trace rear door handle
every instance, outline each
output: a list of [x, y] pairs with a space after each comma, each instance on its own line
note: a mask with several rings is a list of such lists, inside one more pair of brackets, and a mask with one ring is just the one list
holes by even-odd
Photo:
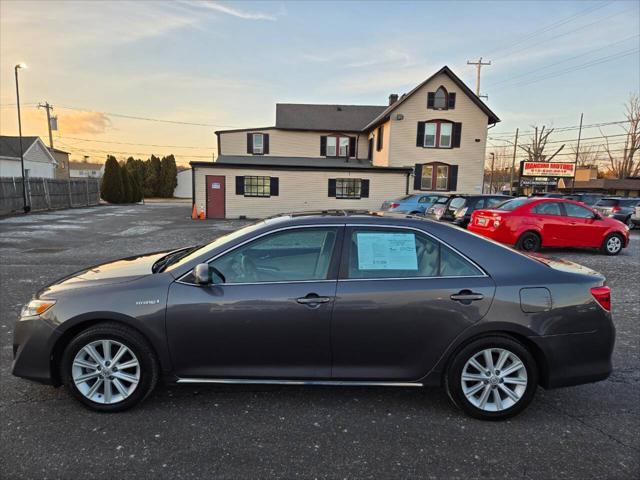
[[468, 304], [474, 301], [478, 301], [483, 299], [485, 296], [479, 293], [475, 293], [469, 290], [463, 290], [458, 293], [450, 296], [451, 300], [460, 302], [464, 304]]
[[309, 295], [297, 299], [296, 301], [301, 304], [310, 305], [314, 305], [323, 303], [327, 303], [331, 301], [331, 297], [320, 297], [315, 294], [309, 294]]

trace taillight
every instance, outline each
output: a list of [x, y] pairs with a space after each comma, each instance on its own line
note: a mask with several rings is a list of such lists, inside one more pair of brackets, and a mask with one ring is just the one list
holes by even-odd
[[606, 286], [599, 287], [594, 287], [590, 289], [591, 293], [595, 300], [599, 303], [601, 307], [608, 311], [612, 310], [611, 309], [611, 292], [610, 287]]
[[398, 203], [391, 203], [390, 208], [397, 208], [401, 205]]
[[618, 212], [621, 210], [621, 207], [617, 206], [614, 206], [612, 209], [612, 211], [613, 213]]

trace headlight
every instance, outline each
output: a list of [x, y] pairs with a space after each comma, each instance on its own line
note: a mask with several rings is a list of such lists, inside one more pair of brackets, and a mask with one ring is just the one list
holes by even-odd
[[51, 308], [56, 302], [55, 300], [32, 300], [26, 305], [22, 308], [21, 317], [26, 317], [37, 316], [42, 314]]

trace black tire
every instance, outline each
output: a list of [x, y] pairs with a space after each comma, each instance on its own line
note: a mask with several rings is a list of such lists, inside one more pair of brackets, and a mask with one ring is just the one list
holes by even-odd
[[631, 215], [630, 215], [626, 218], [625, 223], [630, 230], [632, 230], [635, 228], [635, 224], [634, 223], [631, 219]]
[[[77, 335], [72, 339], [65, 349], [60, 364], [60, 375], [63, 383], [71, 394], [84, 405], [95, 411], [102, 412], [117, 412], [126, 410], [133, 407], [144, 400], [153, 390], [158, 380], [159, 374], [159, 368], [156, 356], [148, 341], [137, 331], [120, 323], [105, 322], [88, 328]], [[126, 346], [136, 357], [140, 365], [139, 380], [134, 390], [124, 399], [115, 403], [108, 404], [95, 402], [84, 396], [78, 389], [73, 379], [72, 366], [75, 358], [79, 351], [92, 342], [100, 340], [111, 340]]]
[[[622, 249], [624, 245], [624, 239], [622, 235], [618, 233], [611, 233], [604, 239], [600, 248], [600, 252], [606, 255], [613, 256], [618, 255]], [[614, 243], [618, 248], [613, 248]]]
[[[534, 358], [525, 346], [511, 337], [501, 336], [488, 336], [473, 341], [459, 350], [452, 359], [445, 375], [445, 386], [449, 397], [456, 406], [472, 417], [483, 420], [497, 421], [513, 417], [523, 411], [531, 402], [536, 392], [538, 381], [538, 369]], [[525, 367], [527, 384], [519, 399], [514, 404], [503, 410], [495, 411], [488, 411], [477, 407], [465, 395], [462, 384], [462, 374], [466, 363], [478, 353], [490, 348], [506, 350], [516, 355]], [[500, 385], [490, 387], [489, 378], [482, 383], [487, 385], [482, 387], [479, 395], [486, 388], [491, 387], [489, 396], [495, 395], [493, 389], [499, 389]], [[498, 395], [503, 396], [503, 401], [508, 400], [502, 391], [498, 391]], [[496, 406], [498, 401], [492, 401]]]
[[530, 231], [522, 234], [518, 240], [516, 244], [516, 249], [524, 251], [535, 252], [539, 251], [542, 245], [542, 241], [540, 235], [535, 232]]

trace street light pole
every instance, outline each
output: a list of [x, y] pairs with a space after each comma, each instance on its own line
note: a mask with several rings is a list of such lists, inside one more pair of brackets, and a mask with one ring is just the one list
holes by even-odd
[[22, 68], [26, 68], [26, 65], [22, 63], [15, 65], [14, 69], [15, 73], [16, 92], [17, 104], [18, 124], [19, 130], [19, 142], [21, 165], [22, 182], [23, 192], [23, 208], [25, 213], [29, 213], [30, 209], [30, 205], [28, 205], [27, 198], [26, 182], [25, 177], [24, 161], [24, 157], [22, 137], [21, 121], [20, 102], [19, 91], [18, 70]]

